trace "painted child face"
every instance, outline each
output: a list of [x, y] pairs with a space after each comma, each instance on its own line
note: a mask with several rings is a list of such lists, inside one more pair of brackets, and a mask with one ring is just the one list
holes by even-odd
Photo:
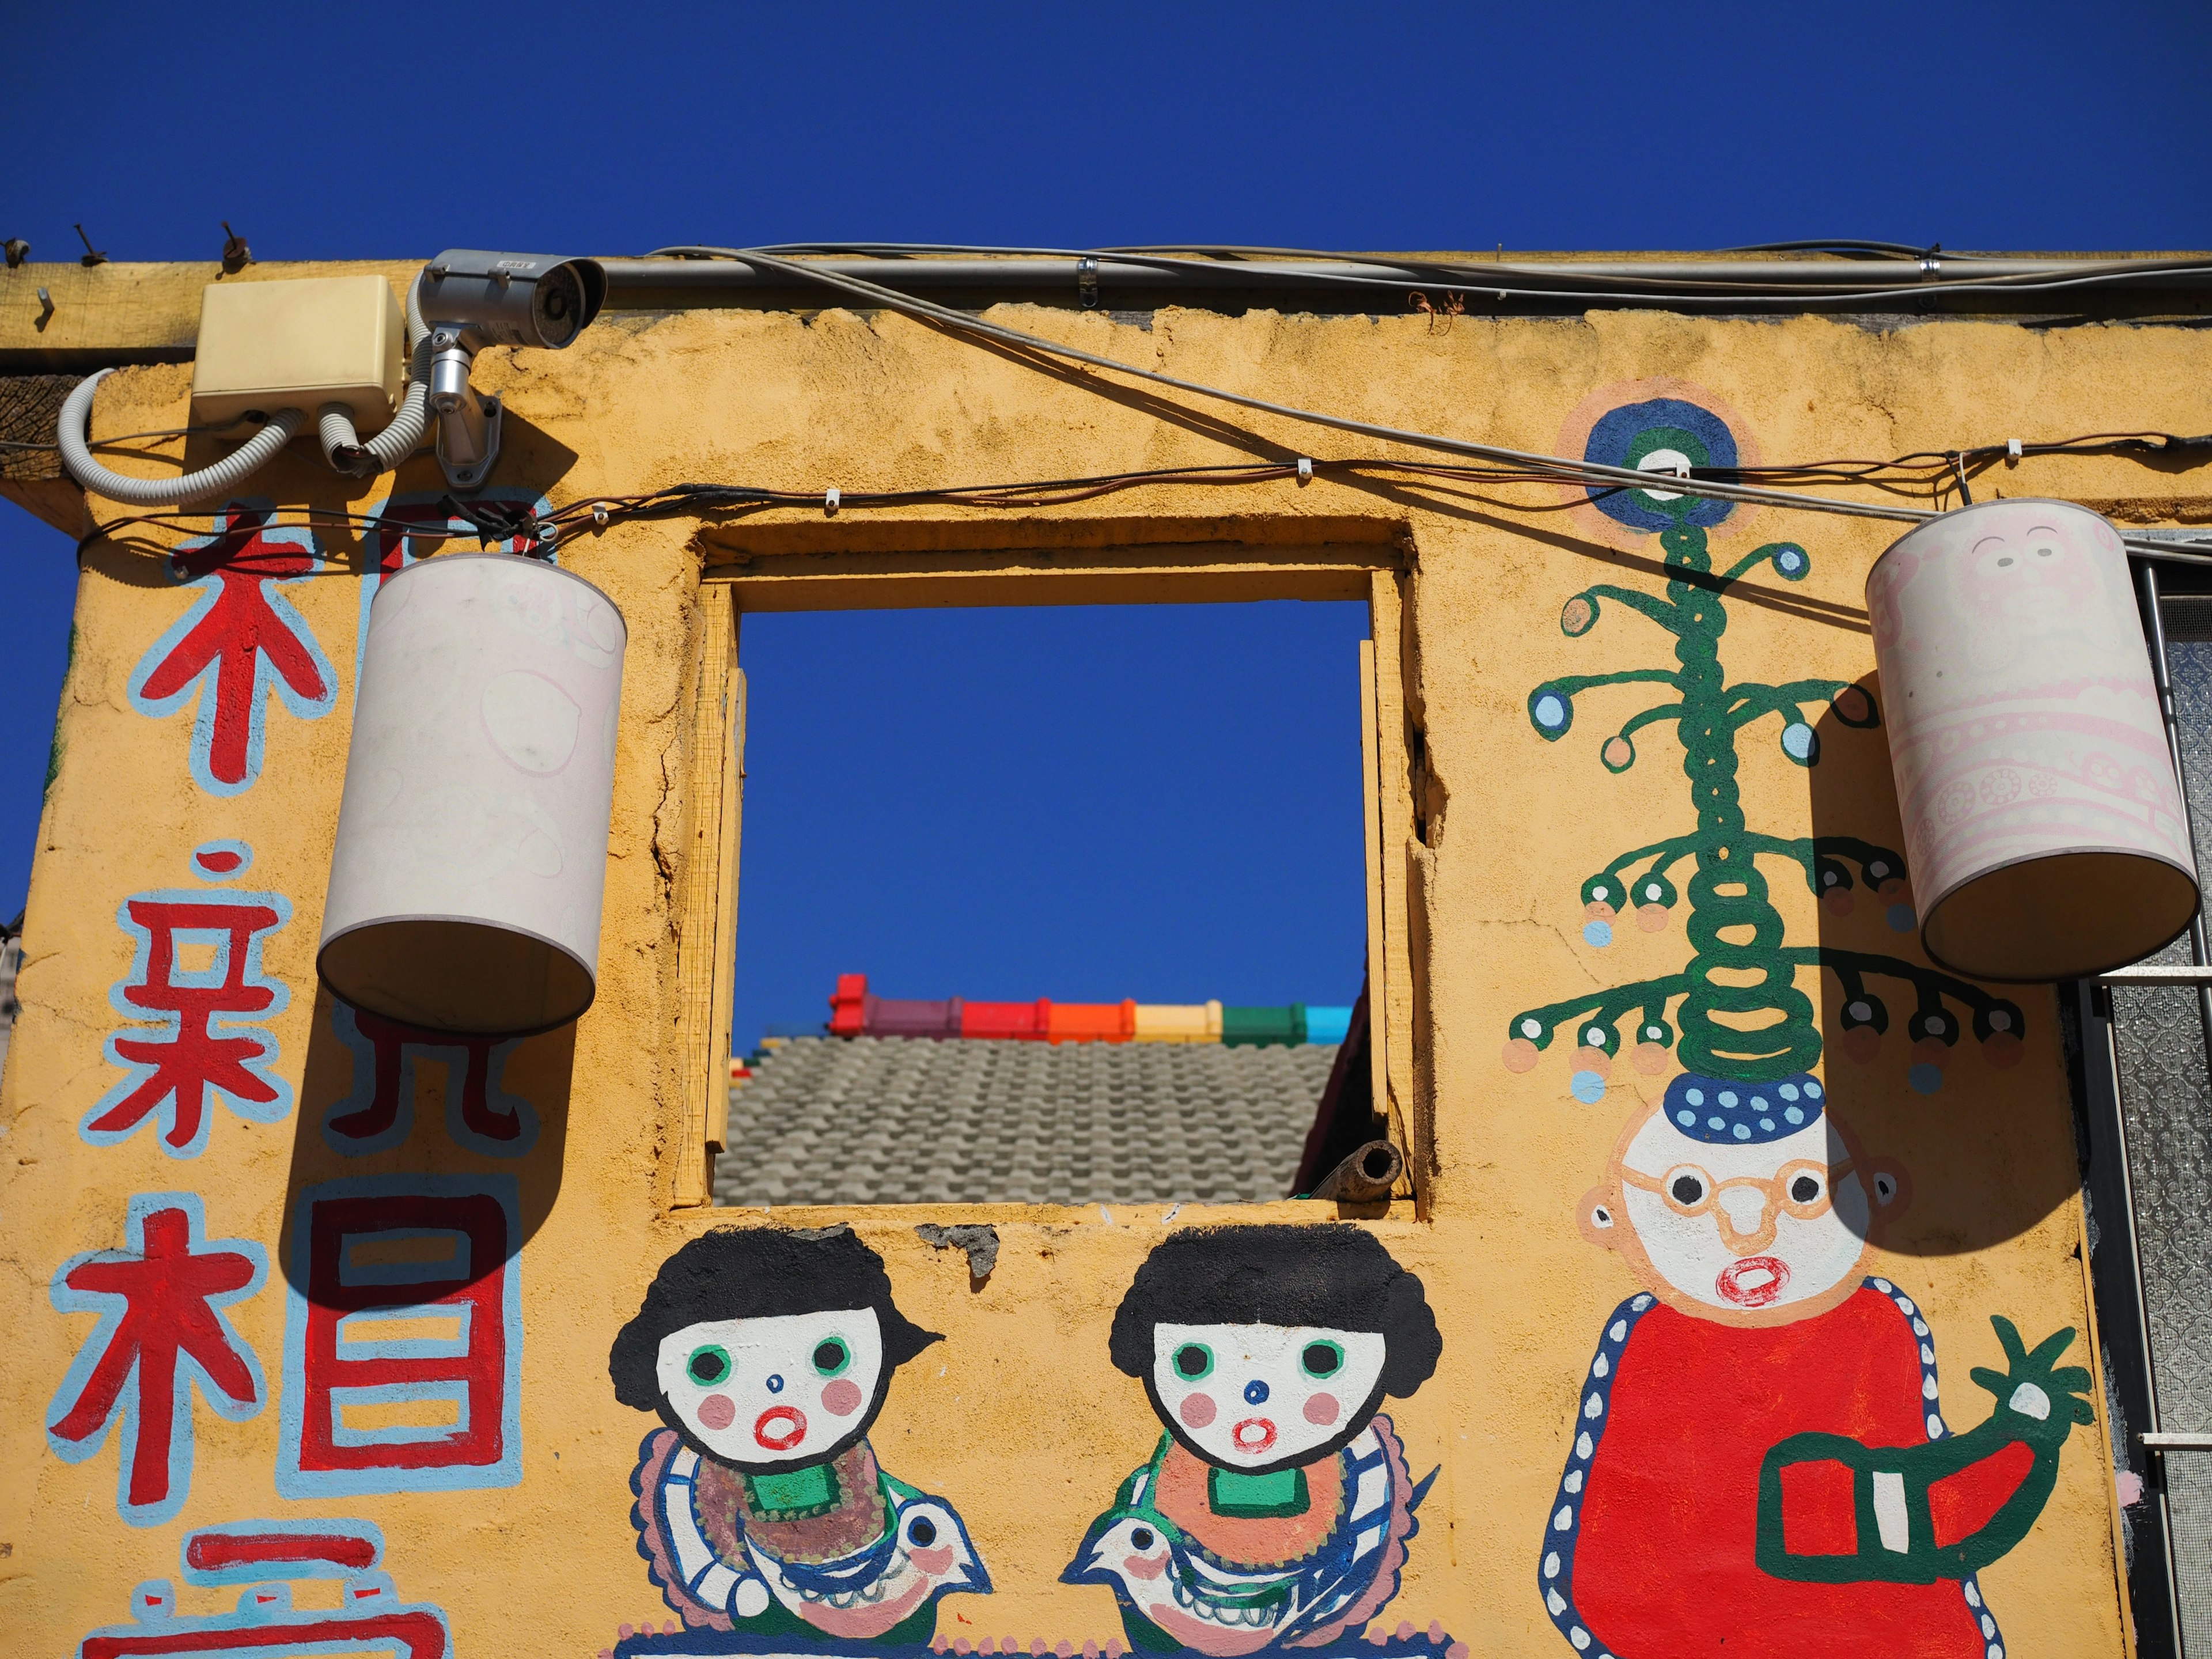
[[832, 1457], [864, 1432], [878, 1403], [884, 1363], [880, 1325], [873, 1309], [861, 1309], [693, 1323], [661, 1340], [655, 1370], [663, 1400], [691, 1438], [724, 1462], [757, 1470], [802, 1467]]
[[1382, 1334], [1328, 1328], [1252, 1324], [1162, 1324], [1154, 1327], [1154, 1363], [1149, 1381], [1154, 1402], [1176, 1437], [1192, 1452], [1218, 1467], [1245, 1473], [1261, 1473], [1307, 1462], [1346, 1443], [1364, 1425], [1376, 1407], [1388, 1344]]
[[1783, 1138], [1757, 1145], [1711, 1144], [1687, 1136], [1656, 1111], [1635, 1129], [1621, 1152], [1611, 1204], [1600, 1198], [1585, 1223], [1642, 1266], [1646, 1284], [1683, 1310], [1739, 1323], [1774, 1324], [1825, 1310], [1856, 1285], [1875, 1214], [1897, 1197], [1897, 1176], [1887, 1168], [1875, 1170], [1826, 1114]]

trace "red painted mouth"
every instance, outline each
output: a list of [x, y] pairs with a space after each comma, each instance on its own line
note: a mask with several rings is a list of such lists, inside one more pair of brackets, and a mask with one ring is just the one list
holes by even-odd
[[1272, 1448], [1277, 1438], [1277, 1428], [1272, 1420], [1261, 1418], [1240, 1420], [1232, 1429], [1232, 1440], [1237, 1450], [1247, 1455], [1259, 1455]]
[[1787, 1265], [1771, 1255], [1753, 1255], [1735, 1261], [1719, 1273], [1716, 1282], [1717, 1292], [1727, 1302], [1747, 1310], [1771, 1306], [1779, 1297], [1791, 1277]]
[[799, 1443], [806, 1433], [807, 1425], [804, 1413], [793, 1407], [779, 1405], [764, 1411], [757, 1419], [753, 1431], [756, 1441], [767, 1450], [778, 1451], [788, 1449]]

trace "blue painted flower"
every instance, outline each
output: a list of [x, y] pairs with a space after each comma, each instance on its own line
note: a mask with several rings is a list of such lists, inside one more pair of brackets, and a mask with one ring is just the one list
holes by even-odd
[[[1611, 410], [1595, 424], [1584, 449], [1584, 459], [1605, 465], [1677, 475], [1689, 468], [1732, 470], [1738, 466], [1738, 447], [1723, 421], [1698, 405], [1676, 398], [1656, 398]], [[1607, 515], [1632, 529], [1658, 532], [1679, 525], [1710, 527], [1722, 523], [1734, 509], [1730, 501], [1684, 496], [1664, 489], [1636, 489], [1594, 483], [1589, 486], [1590, 499]]]

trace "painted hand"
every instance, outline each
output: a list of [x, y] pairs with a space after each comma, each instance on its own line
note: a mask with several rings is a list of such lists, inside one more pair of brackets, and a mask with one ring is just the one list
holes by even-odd
[[2008, 1362], [2003, 1373], [1979, 1367], [1971, 1376], [1997, 1399], [1989, 1419], [1962, 1434], [1942, 1433], [1919, 1445], [1872, 1448], [1845, 1437], [1815, 1431], [1790, 1436], [1769, 1450], [1761, 1468], [1756, 1550], [1759, 1567], [1775, 1577], [1803, 1582], [1840, 1583], [1869, 1580], [1924, 1583], [1944, 1578], [1964, 1579], [2014, 1548], [2033, 1527], [2054, 1488], [2062, 1448], [2075, 1425], [2094, 1422], [2089, 1374], [2082, 1368], [2053, 1366], [2076, 1334], [2070, 1328], [2055, 1334], [2030, 1352], [2010, 1322], [1999, 1316], [1991, 1320]]
[[2039, 1449], [2062, 1444], [2074, 1425], [2094, 1423], [2094, 1410], [2087, 1395], [2092, 1385], [2089, 1371], [2080, 1366], [2055, 1367], [2055, 1360], [2072, 1344], [2076, 1332], [2069, 1328], [2052, 1334], [2030, 1352], [2011, 1322], [1999, 1315], [1991, 1322], [2008, 1359], [2005, 1371], [1975, 1367], [1970, 1374], [1974, 1382], [1995, 1395], [1997, 1404], [1990, 1421], [2011, 1437], [2028, 1442]]

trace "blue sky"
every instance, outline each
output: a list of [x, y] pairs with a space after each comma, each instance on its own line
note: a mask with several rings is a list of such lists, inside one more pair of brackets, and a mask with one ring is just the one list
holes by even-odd
[[[2037, 251], [2212, 247], [2212, 9], [2199, 3], [1790, 6], [1707, 5], [591, 6], [26, 5], [7, 22], [9, 167], [0, 225], [44, 258], [74, 257], [77, 220], [115, 259], [214, 258], [228, 218], [264, 259], [424, 256], [453, 244], [625, 254], [672, 242], [852, 239], [1087, 246], [1184, 240], [1395, 250], [1697, 248], [1829, 234]], [[1354, 610], [1285, 605], [1221, 610], [754, 619], [745, 641], [755, 697], [737, 1029], [817, 1018], [835, 970], [866, 969], [892, 994], [1348, 1000], [1359, 973]], [[0, 562], [14, 575], [0, 739], [0, 914], [21, 904], [76, 575], [65, 539], [0, 503]]]

